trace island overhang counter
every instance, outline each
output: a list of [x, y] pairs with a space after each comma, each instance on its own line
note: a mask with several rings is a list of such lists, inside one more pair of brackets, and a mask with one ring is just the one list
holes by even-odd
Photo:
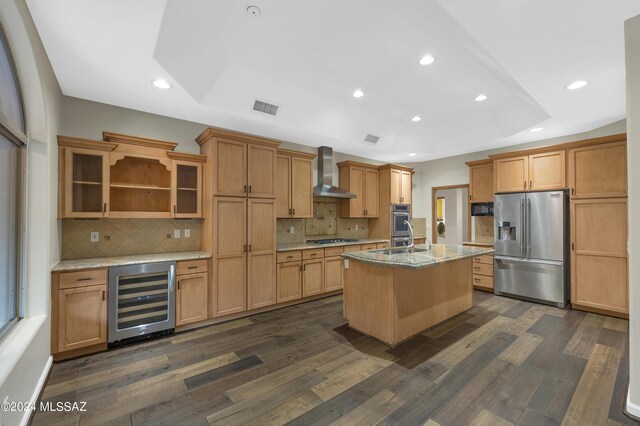
[[426, 245], [418, 245], [415, 252], [396, 253], [380, 250], [346, 253], [342, 255], [344, 260], [344, 315], [352, 328], [393, 346], [435, 325], [472, 308], [473, 304], [473, 287], [472, 283], [473, 257], [494, 253], [492, 248], [434, 244], [428, 251]]

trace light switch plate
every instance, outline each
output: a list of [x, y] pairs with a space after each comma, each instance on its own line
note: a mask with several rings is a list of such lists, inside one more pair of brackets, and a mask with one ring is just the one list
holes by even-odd
[[185, 229], [184, 232], [184, 237], [186, 238], [190, 238], [190, 229]]
[[99, 232], [93, 231], [95, 232], [91, 232], [90, 237], [90, 242], [99, 242]]
[[296, 233], [295, 232], [295, 229], [292, 225], [289, 229], [289, 233], [292, 234]]
[[174, 232], [174, 238], [179, 239], [180, 237], [180, 231], [179, 229], [175, 229]]

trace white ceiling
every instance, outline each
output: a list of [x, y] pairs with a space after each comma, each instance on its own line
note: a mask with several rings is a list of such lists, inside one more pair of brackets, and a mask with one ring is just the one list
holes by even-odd
[[[26, 0], [64, 94], [85, 99], [248, 132], [313, 146], [330, 145], [337, 151], [393, 162], [419, 161], [591, 130], [625, 117], [624, 20], [640, 13], [640, 2], [633, 0], [606, 2], [599, 0], [407, 0], [395, 2], [363, 0], [310, 2], [301, 0]], [[281, 106], [276, 118], [251, 110], [255, 98]], [[564, 88], [570, 81], [588, 79], [589, 86], [572, 92]], [[156, 89], [150, 82], [163, 77], [174, 86], [169, 90]], [[426, 53], [437, 57], [432, 65], [422, 66], [417, 62]], [[362, 140], [368, 132], [382, 137], [376, 146]], [[258, 5], [262, 12], [257, 18], [246, 13], [247, 5]], [[358, 100], [351, 94], [359, 87], [366, 95]], [[480, 92], [490, 97], [484, 102], [473, 101]], [[417, 114], [424, 118], [415, 124], [410, 119]], [[528, 129], [541, 126], [544, 130], [534, 134]]]

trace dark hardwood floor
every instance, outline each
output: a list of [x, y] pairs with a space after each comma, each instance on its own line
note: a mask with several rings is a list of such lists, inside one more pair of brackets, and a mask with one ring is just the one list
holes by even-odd
[[34, 425], [75, 424], [171, 424], [182, 425], [229, 424], [325, 424], [468, 425], [620, 425], [636, 424], [622, 414], [628, 375], [628, 321], [582, 312], [561, 309], [475, 292], [475, 308], [391, 349], [348, 328], [342, 316], [342, 298], [336, 296], [69, 361], [55, 364], [43, 395], [43, 401], [86, 401], [86, 413], [36, 413]]

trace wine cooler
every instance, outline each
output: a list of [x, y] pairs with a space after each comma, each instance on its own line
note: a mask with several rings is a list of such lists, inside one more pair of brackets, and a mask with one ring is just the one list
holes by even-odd
[[108, 339], [110, 345], [132, 339], [170, 332], [175, 328], [175, 262], [154, 263], [122, 266], [109, 268], [109, 320]]

